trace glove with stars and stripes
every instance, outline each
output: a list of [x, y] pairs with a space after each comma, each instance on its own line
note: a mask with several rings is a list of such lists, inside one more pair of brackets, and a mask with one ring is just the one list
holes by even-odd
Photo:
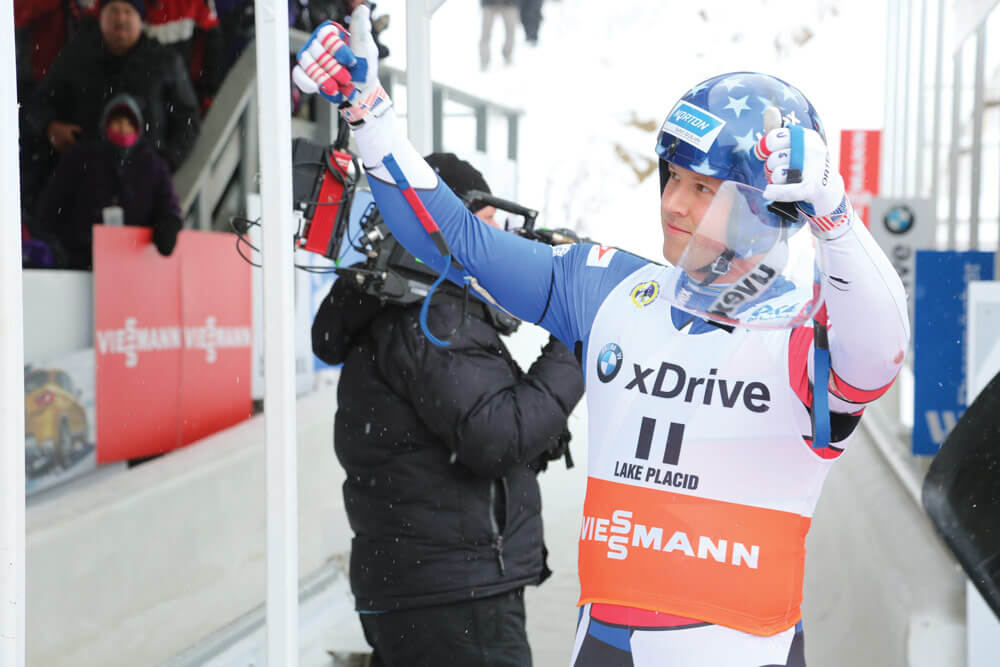
[[756, 157], [765, 161], [765, 171], [771, 184], [764, 190], [764, 196], [774, 201], [795, 202], [797, 208], [809, 221], [813, 235], [826, 241], [838, 238], [849, 230], [854, 215], [852, 207], [846, 196], [843, 179], [837, 170], [832, 166], [828, 149], [821, 135], [814, 130], [793, 125], [771, 129], [762, 136], [755, 148]]
[[350, 33], [338, 23], [326, 21], [315, 30], [297, 55], [297, 64], [293, 71], [293, 80], [299, 89], [308, 94], [317, 93], [339, 107], [342, 116], [350, 125], [361, 125], [369, 115], [379, 116], [393, 104], [378, 80], [378, 48], [372, 36], [370, 9], [366, 3], [361, 3], [352, 14], [350, 19], [355, 33]]

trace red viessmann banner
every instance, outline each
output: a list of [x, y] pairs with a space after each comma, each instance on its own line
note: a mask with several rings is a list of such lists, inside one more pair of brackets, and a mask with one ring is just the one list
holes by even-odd
[[247, 418], [251, 412], [250, 380], [252, 327], [249, 265], [233, 251], [231, 235], [183, 230], [171, 258], [161, 257], [152, 244], [150, 228], [94, 226], [94, 256], [97, 455], [99, 463], [152, 455], [178, 448]]
[[866, 226], [869, 226], [870, 206], [873, 197], [879, 194], [880, 148], [880, 130], [842, 130], [841, 135], [840, 160], [840, 172], [844, 180], [847, 195]]

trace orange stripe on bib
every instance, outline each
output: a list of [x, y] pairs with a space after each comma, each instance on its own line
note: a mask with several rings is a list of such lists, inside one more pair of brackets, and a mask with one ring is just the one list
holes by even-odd
[[806, 537], [811, 519], [793, 513], [714, 500], [614, 482], [589, 477], [579, 547], [580, 603], [605, 603], [629, 606], [699, 619], [759, 635], [773, 635], [794, 625], [800, 618]]

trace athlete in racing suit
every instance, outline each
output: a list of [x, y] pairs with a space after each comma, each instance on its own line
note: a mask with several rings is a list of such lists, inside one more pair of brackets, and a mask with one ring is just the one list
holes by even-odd
[[[664, 256], [675, 263], [721, 183], [730, 179], [764, 187], [769, 199], [796, 202], [823, 247], [831, 370], [827, 389], [832, 433], [825, 448], [811, 446], [813, 326], [768, 330], [718, 325], [660, 297], [663, 266], [612, 248], [587, 243], [553, 248], [480, 225], [404, 138], [376, 75], [364, 6], [353, 16], [354, 37], [337, 26], [322, 26], [300, 53], [294, 81], [307, 92], [319, 92], [336, 103], [352, 125], [375, 198], [394, 235], [413, 253], [460, 284], [469, 275], [511, 314], [545, 327], [578, 354], [585, 373], [589, 419], [589, 472], [579, 545], [580, 621], [574, 647], [574, 666], [612, 664], [757, 667], [764, 665], [804, 665], [800, 610], [806, 536], [825, 475], [847, 445], [864, 408], [889, 388], [901, 365], [909, 334], [902, 283], [844, 196], [842, 179], [831, 170], [819, 119], [800, 92], [773, 77], [744, 73], [712, 79], [693, 88], [672, 111], [660, 135]], [[750, 114], [730, 102], [731, 117], [709, 99], [742, 84], [781, 110], [785, 124], [804, 124], [805, 145], [801, 184], [789, 183], [789, 129], [764, 127], [759, 107], [750, 126], [734, 131]], [[446, 258], [442, 236], [459, 266]], [[714, 131], [727, 122], [729, 135]]]

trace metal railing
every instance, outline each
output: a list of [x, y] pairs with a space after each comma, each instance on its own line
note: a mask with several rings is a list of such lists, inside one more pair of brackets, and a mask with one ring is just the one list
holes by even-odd
[[[204, 230], [225, 228], [226, 212], [219, 209], [235, 186], [240, 208], [249, 193], [257, 192], [258, 144], [255, 49], [252, 42], [246, 48], [228, 74], [203, 122], [201, 132], [193, 150], [174, 178], [186, 227]], [[491, 116], [505, 118], [507, 133], [506, 158], [516, 164], [518, 157], [519, 123], [523, 111], [487, 100], [446, 85], [434, 83], [432, 93], [433, 150], [444, 151], [446, 118], [459, 115], [475, 117], [475, 149], [485, 154], [488, 149], [488, 127]], [[292, 135], [298, 137], [307, 137], [320, 143], [331, 143], [336, 135], [337, 117], [331, 104], [314, 104], [312, 120], [292, 117]], [[405, 86], [405, 71], [382, 64], [379, 75], [390, 97], [395, 89]], [[292, 29], [289, 36], [290, 51], [295, 52], [310, 38], [308, 33]], [[466, 108], [469, 112], [461, 114], [446, 114], [445, 103]]]
[[213, 213], [226, 192], [234, 175], [239, 172], [238, 184], [242, 201], [247, 193], [256, 191], [257, 160], [256, 93], [256, 72], [255, 51], [252, 42], [243, 52], [228, 74], [203, 122], [200, 134], [194, 148], [174, 178], [174, 185], [179, 197], [185, 226], [205, 230], [212, 228]]

